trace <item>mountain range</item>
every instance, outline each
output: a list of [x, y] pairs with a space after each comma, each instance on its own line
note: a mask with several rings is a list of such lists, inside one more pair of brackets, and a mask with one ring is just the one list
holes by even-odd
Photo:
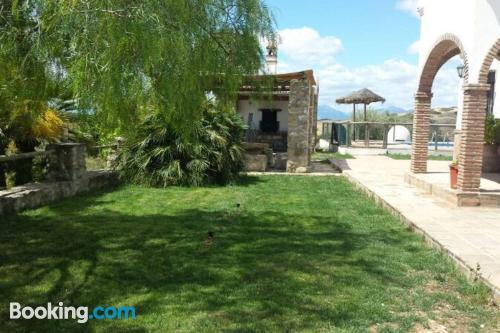
[[[341, 120], [347, 120], [351, 118], [351, 114], [349, 113], [338, 110], [328, 105], [318, 105], [318, 119]], [[407, 110], [394, 106], [390, 106], [382, 108], [376, 110], [382, 112], [389, 111], [387, 112], [394, 114], [406, 114], [411, 112], [411, 110]]]
[[350, 115], [347, 113], [336, 109], [327, 105], [319, 105], [318, 108], [318, 119], [341, 120], [346, 120], [350, 118]]
[[411, 111], [399, 107], [393, 106], [389, 106], [387, 107], [383, 107], [377, 110], [384, 111], [388, 111], [389, 113], [400, 114], [404, 113], [408, 113]]

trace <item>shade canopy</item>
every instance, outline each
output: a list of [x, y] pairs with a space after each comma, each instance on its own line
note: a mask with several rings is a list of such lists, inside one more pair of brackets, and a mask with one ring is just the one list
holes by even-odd
[[348, 95], [343, 97], [336, 100], [336, 103], [341, 104], [365, 104], [365, 105], [377, 102], [385, 102], [385, 98], [378, 95], [372, 91], [365, 88], [358, 91], [353, 92]]

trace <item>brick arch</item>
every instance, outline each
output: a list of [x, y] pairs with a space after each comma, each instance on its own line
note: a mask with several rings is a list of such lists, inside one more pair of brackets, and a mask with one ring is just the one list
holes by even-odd
[[469, 64], [467, 54], [463, 45], [459, 38], [455, 34], [447, 33], [438, 38], [427, 57], [427, 59], [419, 79], [418, 90], [420, 92], [431, 93], [434, 80], [440, 68], [449, 60], [456, 55], [460, 55], [464, 64], [464, 80], [467, 84], [469, 77]]
[[500, 39], [498, 39], [494, 45], [491, 48], [487, 54], [482, 64], [482, 65], [479, 76], [479, 83], [482, 84], [487, 84], [488, 80], [488, 74], [491, 66], [494, 60], [500, 58]]

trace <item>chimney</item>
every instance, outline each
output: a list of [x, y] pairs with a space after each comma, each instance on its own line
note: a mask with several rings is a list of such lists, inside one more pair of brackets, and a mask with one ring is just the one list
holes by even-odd
[[272, 75], [277, 74], [277, 43], [275, 38], [270, 38], [268, 42], [268, 44], [266, 48], [267, 49], [266, 60], [266, 74], [270, 74]]

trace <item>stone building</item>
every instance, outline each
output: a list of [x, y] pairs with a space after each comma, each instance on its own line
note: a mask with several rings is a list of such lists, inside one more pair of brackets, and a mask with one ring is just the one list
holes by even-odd
[[[267, 71], [261, 75], [248, 76], [244, 84], [239, 91], [236, 109], [248, 127], [246, 138], [246, 142], [263, 144], [272, 151], [267, 158], [267, 164], [269, 168], [285, 169], [289, 172], [309, 172], [311, 158], [316, 142], [316, 131], [318, 99], [318, 91], [312, 69], [293, 73], [276, 74], [277, 55], [275, 46], [271, 45], [268, 48], [267, 61]], [[273, 158], [284, 162], [278, 163], [272, 163]]]
[[433, 82], [438, 71], [448, 60], [458, 55], [463, 60], [463, 68], [459, 68], [459, 73], [462, 78], [462, 84], [456, 135], [456, 154], [459, 163], [458, 190], [464, 192], [479, 192], [483, 157], [485, 117], [489, 113], [500, 119], [500, 101], [495, 93], [497, 90], [496, 69], [500, 68], [497, 62], [500, 57], [500, 0], [422, 0], [419, 10], [421, 18], [421, 33], [418, 89], [415, 95], [415, 107], [411, 170], [415, 173], [427, 173], [427, 161], [430, 117]]

